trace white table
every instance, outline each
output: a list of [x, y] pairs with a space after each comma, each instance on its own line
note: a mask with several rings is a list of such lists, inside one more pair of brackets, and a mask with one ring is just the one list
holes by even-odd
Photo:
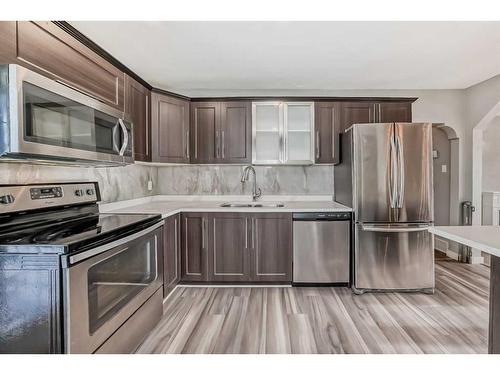
[[500, 354], [500, 226], [437, 226], [429, 228], [429, 232], [444, 238], [478, 249], [491, 255], [490, 282], [490, 306], [488, 352], [495, 354]]

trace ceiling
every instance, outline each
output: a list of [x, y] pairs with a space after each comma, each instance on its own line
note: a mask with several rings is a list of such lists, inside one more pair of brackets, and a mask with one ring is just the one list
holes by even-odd
[[500, 22], [263, 22], [125, 21], [80, 21], [71, 24], [152, 85], [157, 87], [187, 95], [193, 92], [220, 90], [281, 90], [410, 89], [462, 89], [500, 74]]

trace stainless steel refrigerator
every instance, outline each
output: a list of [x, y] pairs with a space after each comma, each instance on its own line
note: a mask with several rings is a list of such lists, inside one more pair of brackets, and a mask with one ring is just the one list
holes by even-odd
[[426, 231], [433, 221], [432, 125], [428, 123], [380, 123], [378, 124], [355, 124], [341, 135], [341, 163], [334, 168], [335, 198], [337, 202], [353, 207], [355, 224], [354, 233], [353, 273], [352, 283], [354, 292], [395, 290], [433, 292], [435, 283], [434, 276], [434, 251], [433, 236]]

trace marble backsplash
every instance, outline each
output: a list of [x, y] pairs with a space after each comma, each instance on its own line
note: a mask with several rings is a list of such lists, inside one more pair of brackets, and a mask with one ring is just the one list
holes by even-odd
[[[184, 166], [172, 166], [158, 167], [158, 183], [156, 188], [157, 194], [171, 195], [175, 194], [188, 195], [204, 194], [223, 195], [231, 195], [252, 194], [253, 176], [250, 176], [250, 180], [243, 185], [240, 181], [245, 166], [234, 166], [226, 165], [222, 166], [206, 165], [188, 165]], [[257, 178], [257, 186], [262, 189], [263, 194], [284, 195], [334, 195], [333, 166], [255, 166]]]
[[[54, 166], [38, 165], [26, 163], [2, 163], [0, 165], [0, 184], [16, 184], [46, 182], [91, 181], [97, 181], [100, 187], [102, 202], [111, 202], [143, 197], [156, 194], [155, 188], [157, 185], [157, 168], [152, 166], [138, 165], [132, 165], [121, 167], [93, 168], [94, 167], [76, 167]], [[153, 191], [147, 191], [147, 180], [153, 180]]]
[[[151, 166], [140, 164], [118, 167], [99, 168], [85, 167], [50, 166], [25, 163], [2, 163], [0, 165], [0, 184], [16, 184], [46, 182], [89, 181], [97, 181], [100, 185], [102, 202], [112, 202], [149, 196], [154, 194], [171, 195], [248, 195], [252, 193], [253, 176], [244, 185], [240, 181], [244, 166], [187, 165], [179, 166]], [[257, 184], [262, 190], [263, 194], [282, 195], [333, 195], [333, 166], [255, 166], [257, 177]], [[153, 181], [153, 189], [148, 192], [147, 185], [148, 180]]]

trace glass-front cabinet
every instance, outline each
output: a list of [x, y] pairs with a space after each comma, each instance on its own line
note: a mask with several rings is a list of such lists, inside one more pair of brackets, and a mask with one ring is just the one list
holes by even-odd
[[253, 160], [253, 164], [313, 164], [314, 160], [314, 102], [284, 102], [278, 101], [276, 102], [256, 102], [252, 103]]

